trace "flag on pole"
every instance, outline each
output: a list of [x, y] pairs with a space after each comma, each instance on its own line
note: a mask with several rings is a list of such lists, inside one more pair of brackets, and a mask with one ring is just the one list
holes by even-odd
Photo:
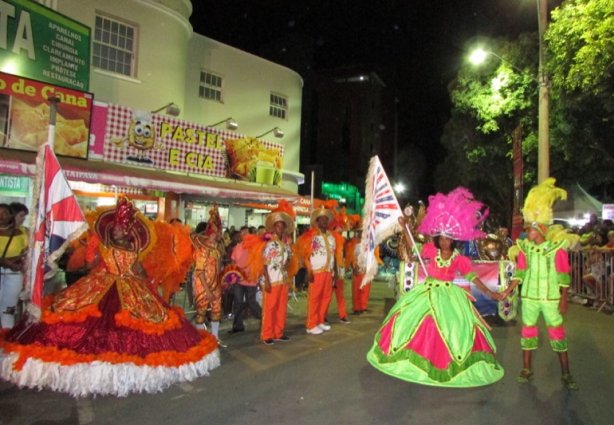
[[359, 258], [359, 266], [366, 271], [361, 286], [365, 285], [375, 277], [378, 265], [375, 254], [375, 250], [377, 246], [400, 229], [397, 219], [403, 215], [391, 185], [378, 157], [378, 155], [371, 158], [366, 180], [365, 203], [363, 218], [363, 230], [361, 242], [361, 250], [362, 254]]
[[38, 173], [35, 188], [35, 197], [36, 201], [33, 230], [31, 236], [29, 266], [26, 281], [26, 291], [30, 296], [30, 303], [27, 307], [31, 317], [38, 320], [41, 312], [44, 282], [46, 278], [53, 277], [57, 269], [56, 262], [63, 253], [67, 245], [87, 229], [87, 223], [74, 195], [68, 184], [57, 159], [49, 143], [46, 143], [38, 149], [37, 166]]

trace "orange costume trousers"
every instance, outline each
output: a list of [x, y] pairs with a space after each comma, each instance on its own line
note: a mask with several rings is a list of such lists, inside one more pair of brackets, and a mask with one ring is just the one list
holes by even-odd
[[307, 329], [311, 329], [324, 322], [332, 296], [332, 279], [333, 277], [332, 272], [320, 272], [313, 275], [314, 281], [309, 285], [308, 292], [308, 313], [306, 325]]
[[367, 310], [367, 306], [369, 298], [371, 286], [371, 283], [367, 284], [361, 289], [360, 287], [364, 274], [357, 274], [353, 276], [352, 285], [352, 297], [353, 311], [358, 312]]
[[338, 314], [340, 319], [347, 318], [347, 314], [346, 303], [344, 293], [344, 278], [338, 278], [335, 283], [334, 290], [335, 297], [337, 302]]
[[262, 291], [262, 317], [260, 338], [264, 341], [268, 339], [278, 339], [282, 337], [285, 329], [289, 287], [288, 284], [272, 285], [270, 293], [265, 290]]

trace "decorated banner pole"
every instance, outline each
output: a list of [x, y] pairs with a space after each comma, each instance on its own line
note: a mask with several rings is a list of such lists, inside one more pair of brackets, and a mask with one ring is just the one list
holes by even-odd
[[[396, 233], [399, 218], [403, 215], [389, 180], [378, 157], [378, 155], [371, 158], [366, 180], [364, 213], [362, 238], [360, 243], [362, 254], [359, 258], [359, 264], [365, 271], [361, 287], [371, 281], [377, 272], [377, 262], [375, 258], [375, 248], [388, 237]], [[406, 227], [421, 264], [426, 273], [426, 268], [416, 247], [408, 227]]]
[[405, 224], [405, 230], [406, 230], [411, 242], [412, 246], [412, 248], [418, 258], [426, 277], [428, 277], [428, 273], [425, 265], [417, 246], [412, 234], [411, 230], [410, 230], [408, 225], [406, 221]]

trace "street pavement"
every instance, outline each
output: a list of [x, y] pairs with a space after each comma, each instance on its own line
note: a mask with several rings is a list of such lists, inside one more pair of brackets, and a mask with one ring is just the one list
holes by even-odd
[[[571, 369], [580, 386], [580, 391], [569, 391], [561, 385], [557, 357], [549, 348], [545, 332], [540, 330], [540, 347], [534, 358], [534, 379], [530, 384], [520, 385], [514, 380], [521, 367], [521, 354], [519, 346], [519, 323], [504, 324], [494, 319], [492, 332], [498, 348], [498, 359], [507, 372], [501, 381], [490, 386], [471, 389], [447, 389], [410, 384], [378, 372], [367, 363], [365, 356], [373, 341], [373, 336], [390, 304], [391, 291], [384, 282], [374, 282], [368, 313], [358, 316], [350, 316], [351, 324], [339, 324], [334, 300], [329, 314], [332, 330], [322, 335], [306, 335], [304, 327], [306, 301], [304, 293], [289, 302], [288, 329], [291, 341], [267, 346], [258, 341], [258, 321], [247, 319], [245, 333], [227, 334], [232, 322], [225, 321], [219, 333], [227, 347], [221, 349], [221, 365], [208, 376], [189, 383], [176, 385], [159, 394], [136, 394], [124, 398], [106, 397], [74, 399], [66, 395], [45, 391], [20, 389], [6, 382], [0, 382], [0, 424], [58, 425], [63, 424], [175, 424], [229, 424], [233, 425], [284, 424], [334, 425], [357, 424], [545, 424], [614, 424], [614, 317], [577, 305], [570, 305], [568, 316]], [[349, 287], [346, 283], [346, 298], [350, 307]]]

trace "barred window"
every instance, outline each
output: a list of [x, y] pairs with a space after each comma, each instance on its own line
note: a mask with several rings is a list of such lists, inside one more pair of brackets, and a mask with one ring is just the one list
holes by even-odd
[[208, 71], [201, 71], [200, 75], [199, 96], [203, 98], [219, 102], [223, 102], [222, 90], [223, 78], [220, 76]]
[[93, 66], [100, 69], [132, 77], [136, 76], [136, 44], [137, 28], [131, 25], [106, 16], [97, 15], [95, 21], [95, 26], [93, 48]]
[[269, 115], [277, 118], [286, 119], [287, 115], [288, 106], [287, 105], [287, 97], [279, 94], [271, 93], [270, 96], [270, 100]]

